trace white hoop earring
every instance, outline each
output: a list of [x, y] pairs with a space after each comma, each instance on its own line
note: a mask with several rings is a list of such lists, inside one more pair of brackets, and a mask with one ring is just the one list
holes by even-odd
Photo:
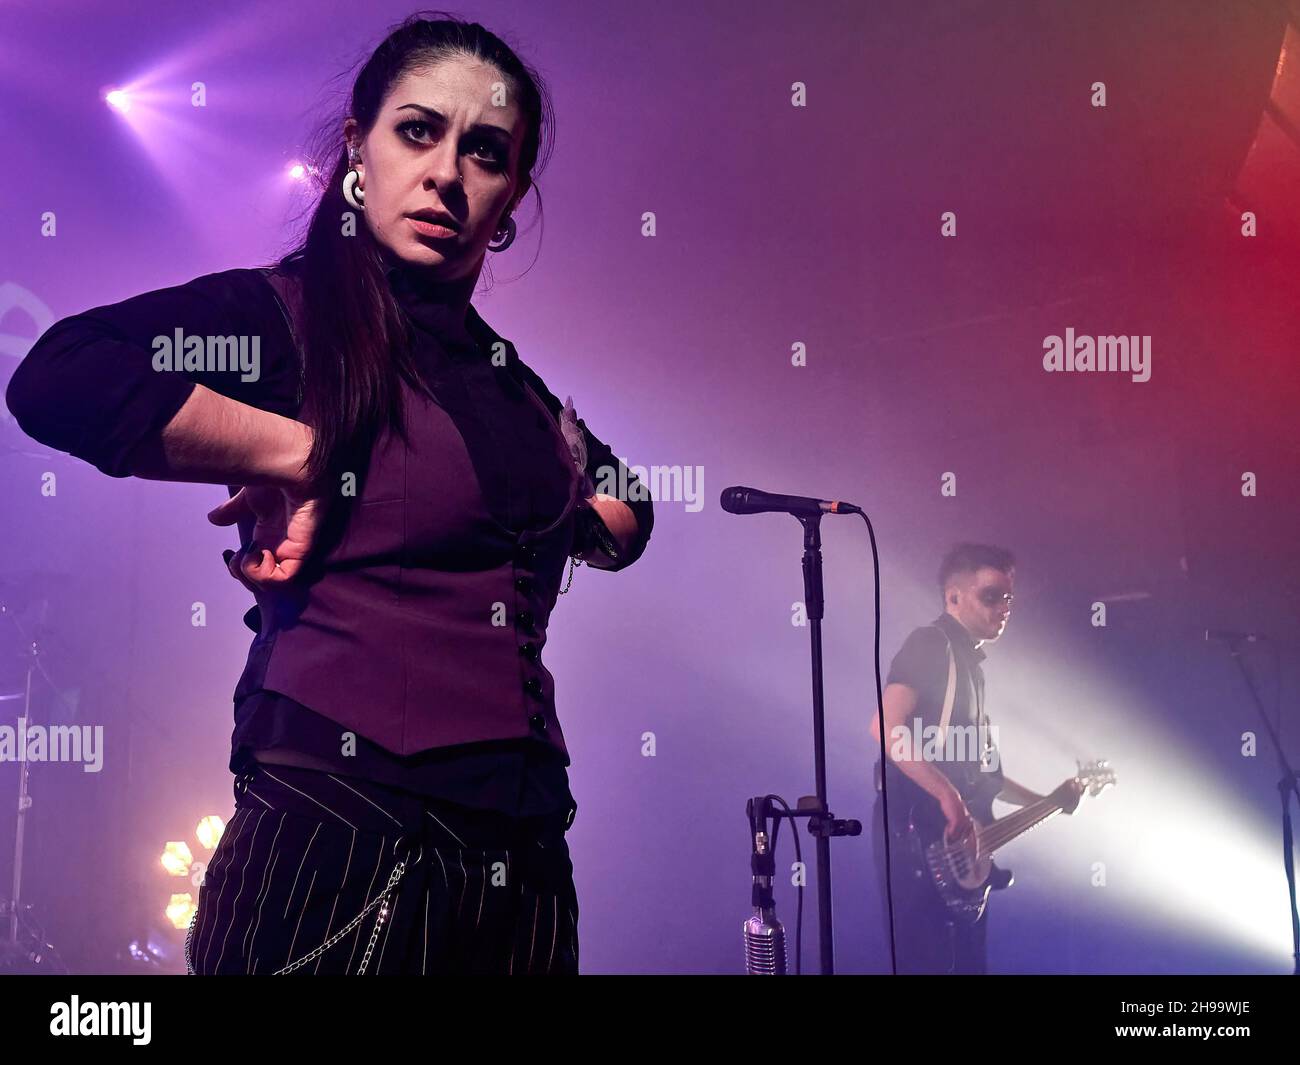
[[365, 210], [364, 199], [364, 190], [358, 187], [360, 176], [357, 170], [350, 169], [343, 180], [342, 191], [345, 200], [352, 206], [359, 210]]
[[487, 246], [488, 250], [495, 252], [501, 252], [507, 249], [513, 242], [517, 233], [517, 226], [513, 217], [507, 217], [495, 233], [505, 233], [505, 237], [496, 244], [489, 242]]

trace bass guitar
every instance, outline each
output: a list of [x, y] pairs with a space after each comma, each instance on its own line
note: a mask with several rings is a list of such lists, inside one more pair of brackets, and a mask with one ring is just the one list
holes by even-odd
[[1104, 760], [1079, 766], [1076, 776], [1066, 780], [1049, 795], [1002, 818], [992, 818], [991, 799], [987, 802], [967, 802], [977, 828], [972, 838], [953, 843], [944, 836], [945, 822], [937, 803], [929, 796], [911, 803], [903, 837], [915, 871], [932, 882], [954, 920], [973, 924], [982, 916], [991, 890], [1009, 887], [1014, 880], [1010, 871], [998, 868], [991, 859], [998, 850], [1062, 812], [1072, 813], [1084, 794], [1094, 797], [1116, 782], [1116, 774]]

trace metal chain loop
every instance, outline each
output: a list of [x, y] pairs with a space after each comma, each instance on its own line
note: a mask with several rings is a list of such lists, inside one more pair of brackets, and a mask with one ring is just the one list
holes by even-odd
[[[357, 971], [357, 975], [364, 975], [381, 929], [389, 914], [389, 897], [406, 870], [406, 864], [404, 860], [397, 863], [384, 890], [345, 926], [319, 946], [271, 975], [286, 975], [305, 965], [321, 955], [360, 924], [371, 911], [381, 906], [370, 940]], [[198, 913], [197, 906], [187, 933], [184, 948], [187, 975], [196, 975], [191, 958], [191, 944]]]
[[558, 594], [566, 594], [572, 582], [574, 572], [577, 566], [582, 565], [583, 561], [571, 555], [569, 559], [570, 565], [568, 579], [564, 588], [560, 590]]
[[381, 929], [389, 913], [388, 897], [395, 885], [400, 879], [405, 870], [405, 861], [399, 861], [384, 892], [378, 898], [383, 900], [369, 943], [357, 971], [357, 975], [364, 975], [367, 968]]

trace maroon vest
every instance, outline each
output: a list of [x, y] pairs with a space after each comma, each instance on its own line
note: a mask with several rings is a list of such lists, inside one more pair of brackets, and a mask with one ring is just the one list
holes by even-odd
[[[377, 441], [367, 476], [351, 500], [344, 529], [321, 558], [319, 579], [261, 600], [263, 621], [235, 693], [236, 701], [259, 688], [279, 692], [394, 753], [404, 755], [457, 744], [535, 736], [569, 758], [555, 710], [553, 677], [539, 658], [574, 536], [575, 511], [583, 481], [553, 414], [535, 391], [522, 384], [550, 424], [557, 458], [570, 472], [569, 500], [561, 516], [546, 528], [515, 533], [489, 514], [466, 444], [449, 414], [403, 382], [403, 407], [409, 444], [386, 430]], [[270, 279], [293, 321], [300, 312], [292, 282], [274, 274]], [[466, 324], [480, 343], [497, 339], [472, 309]], [[518, 358], [507, 340], [508, 358]]]

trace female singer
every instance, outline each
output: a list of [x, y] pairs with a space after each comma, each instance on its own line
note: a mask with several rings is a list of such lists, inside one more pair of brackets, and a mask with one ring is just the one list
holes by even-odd
[[412, 17], [390, 33], [361, 68], [319, 174], [329, 174], [302, 244], [269, 268], [227, 270], [61, 320], [38, 341], [9, 384], [7, 403], [27, 433], [114, 476], [226, 484], [232, 495], [208, 516], [217, 525], [239, 525], [241, 549], [227, 553], [229, 570], [257, 599], [245, 620], [257, 632], [236, 691], [231, 760], [237, 808], [208, 867], [184, 953], [192, 973], [576, 973], [578, 909], [565, 835], [575, 812], [551, 674], [539, 660], [567, 562], [618, 571], [641, 556], [654, 516], [646, 490], [469, 304], [488, 251], [503, 252], [515, 238], [514, 210], [531, 187], [551, 116], [540, 79], [500, 39], [476, 23]]

